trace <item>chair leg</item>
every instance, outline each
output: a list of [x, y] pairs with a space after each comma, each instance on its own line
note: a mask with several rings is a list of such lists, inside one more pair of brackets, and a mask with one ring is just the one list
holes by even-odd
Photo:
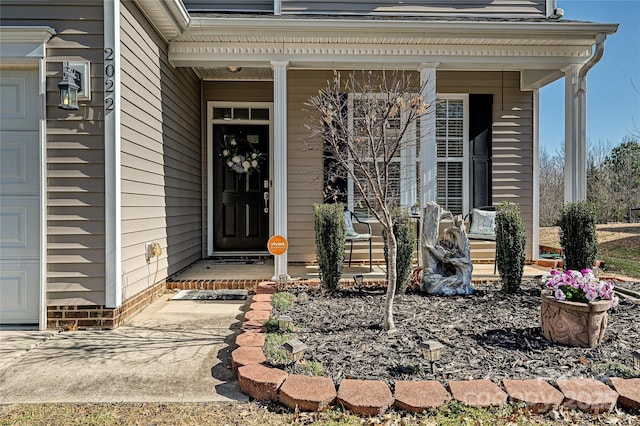
[[372, 240], [370, 237], [369, 242], [369, 258], [370, 272], [372, 272], [373, 271], [372, 266]]
[[350, 241], [350, 252], [348, 264], [349, 268], [351, 265], [352, 257], [353, 245], [353, 241]]

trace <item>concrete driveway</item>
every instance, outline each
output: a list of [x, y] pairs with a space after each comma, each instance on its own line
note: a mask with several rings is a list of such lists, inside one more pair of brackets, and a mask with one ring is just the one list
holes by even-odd
[[247, 301], [169, 301], [170, 295], [165, 295], [115, 330], [99, 331], [74, 331], [57, 333], [49, 332], [0, 330], [0, 404], [17, 403], [65, 402], [191, 402], [248, 400], [241, 392], [230, 367], [230, 354], [247, 305]]

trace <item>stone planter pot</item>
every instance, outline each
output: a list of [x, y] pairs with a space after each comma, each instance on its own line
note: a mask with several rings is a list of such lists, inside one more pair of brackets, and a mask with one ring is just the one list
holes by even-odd
[[543, 292], [541, 307], [541, 323], [542, 333], [546, 340], [560, 344], [588, 348], [594, 348], [602, 341], [608, 321], [608, 310], [611, 306], [611, 300], [603, 300], [585, 303], [558, 300], [554, 297]]

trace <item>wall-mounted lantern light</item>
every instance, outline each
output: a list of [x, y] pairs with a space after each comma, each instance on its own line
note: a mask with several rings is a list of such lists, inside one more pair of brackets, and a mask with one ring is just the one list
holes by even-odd
[[91, 100], [90, 81], [90, 62], [63, 62], [63, 79], [58, 85], [60, 96], [59, 108], [67, 110], [79, 110], [78, 101]]
[[60, 96], [60, 102], [58, 106], [59, 108], [67, 110], [79, 110], [78, 101], [78, 93], [82, 88], [81, 84], [82, 84], [80, 72], [70, 67], [68, 62], [65, 61], [63, 71], [63, 80], [58, 85]]

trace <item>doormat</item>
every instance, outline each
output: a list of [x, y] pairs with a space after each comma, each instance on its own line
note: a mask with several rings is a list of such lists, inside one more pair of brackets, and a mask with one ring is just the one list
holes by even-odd
[[[216, 259], [211, 261], [211, 265], [265, 265], [265, 259], [240, 259], [230, 258], [228, 259]], [[208, 265], [207, 268], [211, 268]]]
[[208, 300], [212, 301], [221, 300], [246, 300], [249, 292], [245, 289], [233, 289], [229, 290], [223, 289], [221, 290], [182, 290], [170, 299], [173, 300]]

